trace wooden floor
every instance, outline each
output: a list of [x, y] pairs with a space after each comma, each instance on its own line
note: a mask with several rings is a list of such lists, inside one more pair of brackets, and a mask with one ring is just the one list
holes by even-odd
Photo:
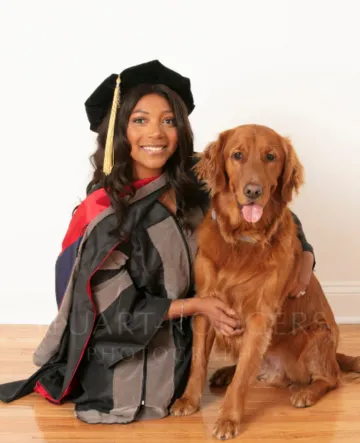
[[[0, 403], [0, 443], [76, 442], [91, 443], [139, 442], [168, 443], [177, 442], [198, 443], [209, 440], [219, 441], [212, 437], [212, 428], [217, 416], [217, 412], [224, 392], [210, 392], [206, 386], [201, 410], [192, 416], [180, 418], [170, 417], [158, 420], [121, 425], [91, 425], [83, 423], [74, 417], [72, 404], [56, 406], [49, 403], [37, 394], [33, 394], [9, 404]], [[358, 443], [360, 439], [360, 381], [356, 380], [324, 397], [321, 402], [311, 408], [297, 409], [290, 405], [287, 391], [255, 385], [252, 389], [248, 400], [243, 431], [239, 436], [230, 441], [278, 443], [295, 440], [299, 443], [341, 443]], [[32, 353], [47, 329], [40, 326], [20, 326], [0, 325], [0, 383], [26, 378], [36, 369], [32, 364]], [[345, 325], [340, 327], [342, 332], [341, 351], [353, 355], [360, 355], [360, 326]], [[210, 364], [209, 375], [217, 368], [230, 363], [213, 357]]]

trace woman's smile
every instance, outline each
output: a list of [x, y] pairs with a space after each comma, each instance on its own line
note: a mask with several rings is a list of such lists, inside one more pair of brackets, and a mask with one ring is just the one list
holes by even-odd
[[140, 147], [140, 148], [149, 154], [152, 155], [162, 154], [167, 148], [167, 146], [165, 145], [145, 145]]

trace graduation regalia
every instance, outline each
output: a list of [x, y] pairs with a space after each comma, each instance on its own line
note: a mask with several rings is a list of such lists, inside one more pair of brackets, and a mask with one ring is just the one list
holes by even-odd
[[[76, 417], [84, 421], [94, 423], [125, 423], [136, 419], [159, 418], [168, 415], [168, 408], [184, 389], [190, 368], [192, 336], [191, 318], [184, 318], [181, 327], [179, 320], [163, 321], [173, 299], [193, 297], [194, 293], [192, 265], [197, 249], [194, 232], [182, 230], [176, 219], [158, 199], [168, 184], [167, 173], [153, 179], [135, 183], [138, 189], [130, 201], [130, 209], [123, 228], [128, 235], [127, 240], [120, 243], [111, 233], [117, 225], [116, 216], [103, 189], [95, 190], [77, 209], [64, 239], [63, 248], [56, 265], [56, 290], [59, 309], [44, 338], [34, 353], [34, 363], [41, 368], [27, 380], [13, 382], [0, 386], [0, 400], [9, 402], [35, 391], [56, 405], [66, 401], [74, 401]], [[194, 228], [199, 224], [205, 212], [199, 207], [191, 210], [186, 218]]]

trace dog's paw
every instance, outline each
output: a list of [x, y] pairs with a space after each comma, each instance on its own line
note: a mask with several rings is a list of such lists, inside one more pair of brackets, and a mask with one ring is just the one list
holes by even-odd
[[199, 405], [194, 402], [190, 401], [191, 400], [184, 396], [175, 401], [173, 405], [171, 406], [170, 410], [170, 414], [173, 416], [186, 416], [190, 415], [194, 413], [199, 409]]
[[229, 366], [221, 368], [215, 371], [215, 372], [211, 377], [209, 381], [210, 388], [211, 387], [223, 387], [228, 386], [231, 382], [233, 378], [236, 369], [236, 365], [232, 365], [234, 366]]
[[294, 407], [301, 408], [309, 407], [315, 404], [316, 402], [316, 397], [314, 393], [311, 389], [302, 389], [293, 393], [291, 396], [291, 402]]
[[240, 430], [240, 423], [232, 420], [222, 419], [218, 419], [218, 420], [215, 425], [213, 431], [213, 436], [220, 440], [225, 440], [230, 439], [235, 437], [239, 434]]

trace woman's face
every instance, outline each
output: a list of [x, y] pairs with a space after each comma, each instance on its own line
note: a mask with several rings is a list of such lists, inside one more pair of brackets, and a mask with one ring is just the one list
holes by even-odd
[[152, 177], [161, 174], [167, 161], [174, 153], [177, 148], [177, 130], [174, 115], [168, 102], [164, 97], [156, 94], [149, 94], [142, 97], [135, 106], [130, 116], [127, 129], [127, 138], [131, 146], [131, 150], [130, 154], [133, 160], [133, 175], [135, 180]]

